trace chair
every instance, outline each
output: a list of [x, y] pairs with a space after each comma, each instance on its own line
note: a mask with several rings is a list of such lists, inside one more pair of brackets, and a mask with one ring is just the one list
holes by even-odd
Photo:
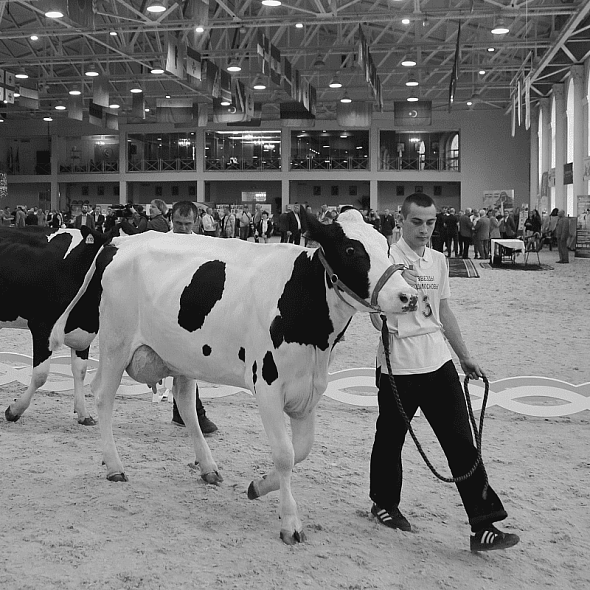
[[526, 266], [528, 262], [528, 259], [531, 253], [535, 253], [537, 257], [539, 268], [541, 265], [539, 253], [542, 250], [544, 241], [540, 233], [536, 232], [531, 236], [527, 240], [525, 253], [524, 260], [524, 265]]

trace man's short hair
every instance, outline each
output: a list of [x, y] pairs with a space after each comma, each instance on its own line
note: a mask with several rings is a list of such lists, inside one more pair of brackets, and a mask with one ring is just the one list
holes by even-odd
[[424, 193], [413, 193], [406, 197], [402, 205], [401, 210], [401, 214], [405, 219], [408, 214], [412, 204], [414, 204], [420, 207], [429, 208], [427, 207], [435, 206], [435, 202], [431, 197]]
[[173, 219], [176, 212], [182, 217], [188, 217], [192, 214], [195, 221], [198, 217], [198, 208], [193, 202], [189, 201], [179, 201], [174, 204], [172, 208], [171, 216]]

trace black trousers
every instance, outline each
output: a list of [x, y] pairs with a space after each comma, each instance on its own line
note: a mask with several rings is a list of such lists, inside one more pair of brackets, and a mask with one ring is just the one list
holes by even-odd
[[469, 252], [469, 248], [472, 242], [472, 238], [471, 237], [467, 237], [460, 235], [459, 238], [461, 244], [462, 258], [466, 259], [468, 256]]
[[[446, 456], [453, 477], [464, 475], [471, 469], [476, 460], [477, 454], [471, 431], [466, 404], [460, 380], [452, 361], [448, 361], [438, 370], [430, 373], [413, 375], [396, 375], [394, 380], [405, 411], [410, 421], [420, 407], [433, 430]], [[393, 509], [400, 504], [402, 484], [402, 450], [408, 429], [395, 401], [388, 374], [380, 375], [378, 396], [379, 412], [370, 466], [370, 498], [382, 508]], [[484, 466], [480, 464], [472, 476], [466, 480], [456, 484], [473, 531], [477, 531], [494, 522], [505, 519], [507, 515], [499, 498], [492, 488], [488, 486], [486, 499], [482, 497], [485, 480]]]
[[452, 234], [447, 234], [446, 242], [446, 246], [447, 252], [450, 257], [451, 253], [452, 247], [454, 247], [454, 253], [456, 257], [458, 254], [458, 234], [456, 233], [450, 233]]

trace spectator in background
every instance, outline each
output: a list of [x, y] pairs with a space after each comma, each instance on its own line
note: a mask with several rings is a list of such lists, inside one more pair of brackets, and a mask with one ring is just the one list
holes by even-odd
[[473, 236], [474, 244], [474, 248], [477, 254], [476, 258], [485, 259], [489, 258], [489, 246], [490, 222], [485, 210], [481, 208], [475, 224]]
[[[97, 231], [102, 233], [104, 229], [105, 216], [104, 215], [101, 208], [96, 204], [93, 208], [92, 215], [93, 221], [94, 219], [95, 228]], [[139, 204], [138, 207], [142, 207]]]
[[542, 221], [539, 213], [537, 209], [530, 211], [524, 225], [524, 233], [525, 237], [529, 237], [534, 235], [536, 233], [541, 233]]
[[[252, 222], [252, 216], [249, 210], [248, 205], [243, 205], [241, 213], [239, 219], [239, 238], [242, 240], [247, 240], [249, 236], [251, 228]], [[223, 237], [234, 237], [232, 236], [227, 236], [227, 235]]]
[[[145, 231], [154, 230], [152, 231], [167, 232], [171, 229], [165, 216], [167, 212], [168, 208], [164, 201], [160, 199], [153, 199], [150, 204], [150, 218], [145, 225]], [[142, 233], [139, 228], [132, 224], [128, 218], [123, 218], [120, 223], [121, 229], [126, 233], [131, 235], [133, 234]]]
[[204, 235], [215, 237], [216, 233], [216, 223], [213, 216], [213, 212], [212, 208], [208, 207], [205, 213], [202, 218], [202, 227]]
[[281, 238], [281, 243], [288, 243], [290, 234], [289, 229], [289, 214], [291, 211], [291, 206], [287, 205], [284, 212], [280, 214], [279, 219], [279, 230]]
[[472, 225], [471, 213], [472, 213], [470, 208], [466, 208], [463, 214], [459, 219], [459, 237], [461, 246], [462, 258], [465, 259], [469, 259], [469, 248], [472, 242], [473, 224]]
[[268, 243], [273, 231], [273, 222], [269, 219], [269, 215], [267, 211], [262, 211], [261, 218], [255, 228], [255, 241], [262, 239], [264, 243]]
[[34, 225], [38, 225], [38, 219], [34, 209], [29, 209], [27, 214], [25, 218], [25, 225], [28, 226]]
[[92, 217], [89, 212], [87, 203], [82, 205], [82, 210], [81, 214], [76, 217], [74, 221], [73, 227], [79, 230], [83, 224], [91, 229], [95, 229], [94, 221]]
[[[223, 217], [220, 218], [220, 237], [225, 238], [231, 238], [235, 237], [236, 227], [236, 218], [227, 205], [223, 209]], [[241, 231], [241, 224], [240, 226], [240, 233]]]
[[325, 224], [327, 223], [326, 219], [327, 219], [328, 212], [328, 208], [327, 204], [323, 204], [319, 212], [317, 217], [320, 222], [321, 223]]
[[36, 212], [37, 219], [38, 221], [37, 225], [44, 227], [47, 225], [47, 217], [45, 213], [42, 208], [38, 208]]
[[567, 245], [569, 235], [569, 221], [564, 210], [559, 209], [555, 233], [557, 241], [557, 245], [559, 254], [559, 258], [558, 263], [569, 263], [569, 253]]
[[446, 239], [445, 244], [448, 257], [451, 257], [451, 252], [454, 251], [454, 255], [456, 258], [459, 254], [458, 245], [459, 240], [458, 239], [458, 218], [455, 212], [455, 208], [450, 207], [447, 214], [444, 219], [445, 231]]
[[288, 230], [289, 236], [288, 241], [297, 245], [300, 245], [302, 229], [300, 214], [299, 204], [296, 203], [293, 208], [288, 214]]
[[380, 226], [381, 228], [381, 232], [386, 238], [389, 246], [391, 246], [394, 242], [393, 236], [396, 225], [396, 221], [394, 216], [390, 212], [390, 210], [386, 208], [382, 217]]
[[381, 219], [373, 209], [370, 209], [367, 218], [367, 222], [372, 225], [378, 231], [380, 231], [381, 225]]

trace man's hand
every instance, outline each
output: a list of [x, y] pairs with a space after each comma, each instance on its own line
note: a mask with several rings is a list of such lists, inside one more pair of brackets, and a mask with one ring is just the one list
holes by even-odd
[[461, 368], [462, 366], [463, 371], [470, 379], [477, 380], [481, 377], [485, 377], [486, 376], [484, 372], [476, 361], [470, 357], [460, 360]]

